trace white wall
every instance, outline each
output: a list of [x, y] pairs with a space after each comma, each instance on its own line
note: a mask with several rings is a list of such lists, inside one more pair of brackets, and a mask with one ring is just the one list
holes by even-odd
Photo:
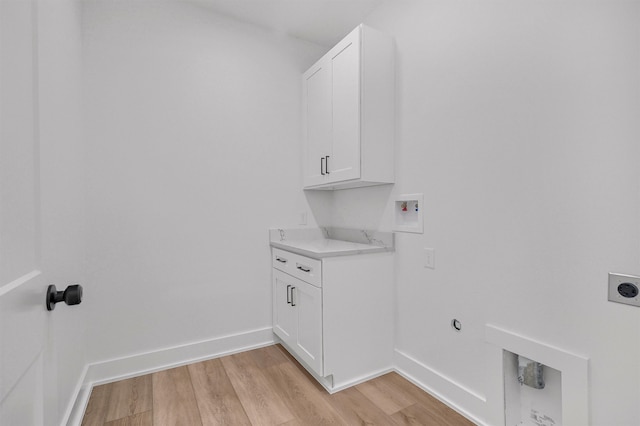
[[[87, 265], [86, 306], [90, 311], [89, 360], [105, 360], [267, 327], [271, 324], [270, 260], [267, 228], [296, 224], [300, 213], [309, 209], [301, 188], [300, 105], [301, 90], [300, 75], [323, 51], [317, 46], [276, 35], [184, 3], [154, 2], [85, 2], [84, 7], [84, 88], [88, 174], [87, 185]], [[310, 214], [310, 225], [316, 225]]]
[[[82, 136], [81, 87], [81, 28], [79, 3], [72, 0], [40, 0], [38, 4], [38, 104], [40, 184], [41, 196], [39, 203], [42, 221], [41, 230], [41, 266], [51, 284], [55, 284], [58, 290], [64, 290], [67, 285], [80, 283], [86, 286], [83, 273], [84, 266], [84, 141]], [[59, 425], [68, 413], [75, 399], [78, 385], [87, 362], [85, 337], [87, 316], [86, 304], [70, 307], [60, 303], [49, 315], [49, 339], [48, 346], [51, 356], [46, 365], [47, 378], [45, 420], [49, 425]]]
[[[424, 192], [425, 234], [397, 234], [397, 348], [479, 395], [485, 395], [484, 328], [488, 322], [590, 358], [590, 405], [592, 425], [638, 425], [640, 337], [639, 310], [607, 301], [607, 274], [610, 270], [640, 275], [640, 167], [640, 84], [640, 3], [625, 1], [592, 2], [506, 1], [405, 1], [387, 3], [368, 18], [367, 23], [394, 36], [397, 44], [397, 181], [392, 193], [385, 187], [335, 192], [333, 226], [372, 224], [390, 228], [392, 194]], [[423, 247], [436, 248], [436, 270], [423, 268]], [[449, 324], [454, 316], [463, 323], [462, 333], [453, 332]], [[465, 409], [466, 399], [453, 401]]]

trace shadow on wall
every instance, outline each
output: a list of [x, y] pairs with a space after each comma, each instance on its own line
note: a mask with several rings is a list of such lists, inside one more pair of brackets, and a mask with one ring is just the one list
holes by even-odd
[[318, 227], [325, 227], [332, 226], [331, 219], [333, 207], [333, 191], [313, 190], [305, 190], [304, 193], [308, 203], [309, 207]]
[[391, 199], [394, 185], [380, 185], [378, 186], [330, 191], [306, 190], [305, 194], [310, 208], [319, 226], [328, 226], [346, 228], [373, 229], [387, 231], [391, 230], [392, 206]]

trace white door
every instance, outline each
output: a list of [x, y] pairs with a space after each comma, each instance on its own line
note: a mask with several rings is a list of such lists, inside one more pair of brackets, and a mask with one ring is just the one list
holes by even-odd
[[361, 103], [360, 94], [360, 28], [357, 28], [344, 39], [333, 49], [337, 52], [331, 57], [332, 93], [332, 154], [329, 160], [329, 182], [336, 182], [360, 178], [360, 122], [360, 107]]
[[37, 116], [36, 111], [37, 95], [35, 85], [35, 16], [33, 3], [22, 0], [1, 0], [0, 5], [0, 425], [42, 425], [44, 421], [44, 357], [47, 334], [47, 314], [44, 303], [47, 283], [39, 267], [40, 228]]
[[296, 312], [291, 302], [291, 290], [295, 285], [295, 279], [287, 274], [275, 269], [273, 271], [273, 292], [274, 296], [273, 303], [273, 327], [274, 333], [284, 341], [287, 345], [291, 346], [295, 343], [296, 327], [295, 316]]
[[331, 77], [329, 63], [322, 63], [308, 71], [303, 75], [304, 109], [303, 113], [304, 119], [304, 147], [305, 151], [304, 156], [305, 161], [304, 168], [304, 187], [318, 185], [326, 182], [328, 177], [326, 162], [330, 161], [331, 151], [332, 126], [331, 105]]
[[298, 279], [291, 291], [292, 303], [297, 312], [297, 330], [295, 346], [295, 350], [304, 361], [317, 373], [323, 377], [322, 344], [322, 293], [321, 289]]

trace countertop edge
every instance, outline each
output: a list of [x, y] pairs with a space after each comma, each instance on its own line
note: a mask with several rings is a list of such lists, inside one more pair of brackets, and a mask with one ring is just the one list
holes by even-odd
[[372, 246], [372, 248], [347, 250], [334, 252], [326, 252], [320, 253], [299, 248], [289, 245], [271, 241], [269, 246], [308, 257], [321, 260], [322, 258], [356, 255], [389, 252], [394, 252], [396, 249], [380, 246]]

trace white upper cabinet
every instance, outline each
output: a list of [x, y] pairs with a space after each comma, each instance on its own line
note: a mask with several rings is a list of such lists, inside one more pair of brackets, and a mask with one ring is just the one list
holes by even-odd
[[303, 75], [304, 157], [304, 189], [338, 189], [394, 183], [394, 107], [394, 79], [393, 42], [391, 38], [371, 28], [360, 25], [326, 54]]
[[331, 151], [331, 124], [332, 120], [331, 99], [331, 78], [329, 64], [324, 64], [314, 68], [305, 79], [305, 88], [306, 102], [304, 114], [306, 118], [305, 186], [317, 185], [325, 183], [325, 162]]

